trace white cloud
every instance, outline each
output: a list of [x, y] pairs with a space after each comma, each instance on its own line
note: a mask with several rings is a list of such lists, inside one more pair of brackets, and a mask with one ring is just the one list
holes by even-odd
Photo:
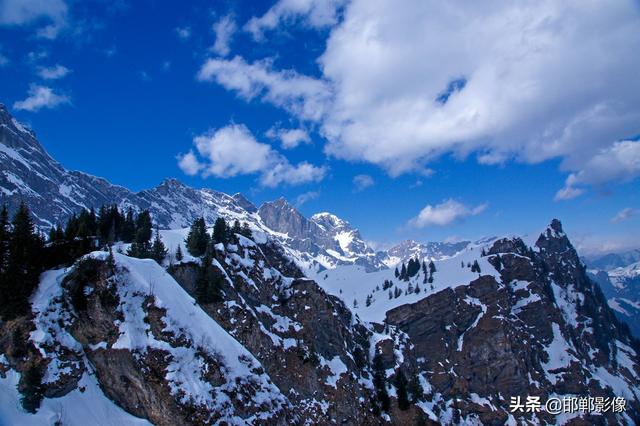
[[418, 228], [422, 228], [433, 225], [440, 226], [445, 226], [461, 220], [469, 216], [475, 216], [483, 212], [487, 208], [487, 204], [482, 204], [472, 208], [466, 206], [459, 202], [452, 199], [448, 199], [434, 206], [428, 205], [420, 211], [419, 215], [409, 221], [410, 226]]
[[176, 156], [178, 163], [179, 168], [186, 174], [190, 176], [196, 175], [205, 166], [199, 162], [196, 156], [192, 150], [191, 150], [185, 154], [180, 154]]
[[192, 31], [190, 27], [186, 26], [187, 27], [179, 27], [175, 28], [175, 31], [178, 37], [182, 40], [187, 40], [191, 37], [192, 33]]
[[[514, 157], [521, 161], [534, 162], [561, 157], [565, 171], [579, 170], [581, 164], [601, 149], [628, 135], [637, 133], [640, 116], [640, 83], [632, 76], [638, 73], [640, 60], [634, 52], [640, 51], [640, 20], [637, 7], [630, 2], [595, 2], [586, 7], [580, 1], [507, 3], [463, 3], [455, 4], [417, 0], [398, 8], [393, 2], [356, 0], [347, 7], [344, 21], [333, 31], [321, 60], [325, 79], [335, 88], [335, 101], [322, 128], [329, 139], [328, 153], [345, 159], [363, 159], [382, 166], [395, 175], [412, 169], [451, 151], [460, 158], [477, 151], [483, 163], [495, 163]], [[452, 93], [444, 104], [435, 100], [451, 82], [463, 77], [466, 81], [465, 87]]]
[[274, 164], [269, 168], [263, 171], [259, 181], [263, 186], [270, 187], [275, 187], [282, 184], [291, 185], [296, 185], [311, 182], [318, 182], [324, 179], [327, 171], [325, 167], [318, 167], [304, 161], [294, 166], [287, 161], [282, 160]]
[[301, 21], [303, 25], [313, 28], [321, 28], [335, 25], [338, 19], [338, 11], [345, 4], [346, 0], [278, 0], [265, 14], [260, 17], [253, 17], [245, 24], [244, 29], [252, 34], [255, 40], [263, 40], [265, 31], [272, 30], [284, 23], [297, 21]]
[[226, 16], [217, 21], [213, 26], [213, 30], [215, 34], [215, 42], [212, 48], [214, 52], [222, 56], [227, 56], [230, 52], [230, 44], [237, 28], [234, 20], [230, 16]]
[[4, 0], [0, 2], [0, 25], [15, 26], [28, 25], [40, 20], [44, 19], [49, 22], [46, 26], [39, 28], [36, 33], [38, 37], [50, 39], [56, 38], [59, 32], [66, 24], [68, 8], [66, 4], [63, 0]]
[[300, 207], [309, 201], [316, 199], [319, 197], [320, 193], [319, 191], [309, 191], [296, 196], [295, 206]]
[[582, 185], [599, 185], [613, 181], [629, 181], [640, 176], [640, 141], [628, 141], [619, 141], [595, 154], [585, 163], [581, 165], [578, 172], [570, 174], [566, 179], [565, 186], [556, 194], [556, 198], [565, 199], [557, 195], [565, 192], [579, 195], [585, 190], [575, 186]]
[[374, 185], [374, 179], [369, 175], [363, 174], [358, 175], [354, 176], [353, 181], [354, 189], [357, 193], [358, 192], [362, 191], [367, 188]]
[[67, 67], [58, 64], [50, 67], [38, 67], [38, 74], [42, 79], [53, 80], [62, 78], [66, 76], [70, 71]]
[[613, 223], [617, 223], [625, 221], [635, 216], [639, 213], [639, 210], [637, 209], [632, 208], [628, 207], [621, 210], [611, 219], [612, 224]]
[[[333, 28], [319, 63], [322, 75], [316, 79], [290, 71], [275, 71], [269, 62], [246, 63], [241, 57], [227, 62], [207, 62], [200, 73], [249, 100], [257, 97], [285, 109], [301, 119], [319, 122], [322, 135], [327, 139], [325, 153], [342, 159], [369, 162], [380, 166], [394, 176], [421, 169], [441, 156], [452, 154], [456, 159], [473, 155], [484, 165], [514, 160], [531, 164], [559, 158], [562, 171], [575, 174], [576, 183], [589, 185], [638, 177], [634, 167], [623, 167], [619, 173], [601, 173], [601, 178], [590, 177], [595, 171], [582, 166], [600, 161], [601, 152], [621, 150], [616, 144], [640, 132], [640, 80], [636, 77], [640, 69], [640, 10], [634, 2], [578, 1], [470, 2], [452, 3], [424, 0], [409, 0], [400, 7], [389, 0], [353, 0], [345, 6], [343, 17]], [[295, 2], [279, 2], [263, 16], [249, 22], [247, 28], [257, 34], [291, 18], [281, 10], [290, 10]], [[581, 190], [564, 188], [557, 198], [575, 196]], [[300, 0], [300, 11], [290, 17], [306, 16], [308, 2]]]
[[247, 100], [258, 98], [282, 108], [306, 120], [319, 120], [324, 115], [330, 96], [329, 90], [325, 82], [307, 76], [301, 75], [292, 70], [284, 71], [273, 71], [271, 61], [264, 60], [249, 64], [242, 58], [237, 56], [230, 60], [220, 59], [208, 59], [199, 71], [198, 76], [199, 81], [214, 81], [227, 89], [236, 91], [242, 97]]
[[282, 129], [273, 127], [266, 133], [269, 138], [275, 139], [279, 139], [281, 143], [282, 148], [287, 149], [291, 149], [295, 148], [301, 144], [307, 144], [311, 143], [311, 139], [309, 135], [306, 130], [302, 129]]
[[282, 184], [294, 185], [322, 180], [326, 174], [326, 168], [312, 165], [306, 162], [293, 165], [283, 156], [271, 148], [271, 146], [257, 141], [247, 127], [243, 125], [232, 124], [227, 126], [194, 138], [195, 147], [202, 160], [198, 159], [193, 151], [177, 157], [180, 168], [188, 174], [202, 173], [203, 177], [212, 175], [223, 179], [240, 175], [255, 174], [259, 175], [260, 184], [267, 187], [275, 187]]
[[18, 110], [25, 110], [35, 112], [43, 108], [54, 108], [60, 105], [69, 104], [70, 100], [68, 96], [57, 94], [49, 87], [32, 84], [28, 91], [28, 97], [24, 100], [15, 102], [13, 107]]

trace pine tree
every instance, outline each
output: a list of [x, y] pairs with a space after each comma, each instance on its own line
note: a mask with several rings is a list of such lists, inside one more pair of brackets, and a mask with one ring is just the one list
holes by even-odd
[[222, 284], [224, 279], [222, 275], [212, 264], [213, 256], [211, 251], [207, 250], [202, 260], [202, 265], [199, 267], [196, 279], [196, 299], [201, 304], [205, 304], [218, 302], [222, 300], [221, 291]]
[[421, 291], [420, 286], [419, 288], [419, 284], [416, 284], [416, 286], [414, 290], [415, 294], [419, 294]]
[[135, 228], [136, 228], [133, 209], [130, 206], [127, 211], [122, 229], [122, 233], [121, 237], [123, 242], [128, 243], [134, 242], [135, 234]]
[[0, 281], [2, 281], [2, 275], [5, 271], [6, 265], [8, 258], [9, 242], [10, 234], [7, 205], [3, 205], [3, 207], [0, 213]]
[[205, 221], [203, 217], [199, 217], [193, 222], [186, 240], [186, 246], [188, 251], [192, 256], [197, 257], [204, 255], [209, 243], [209, 234], [207, 233]]
[[223, 243], [225, 246], [228, 242], [229, 231], [228, 231], [226, 222], [223, 217], [218, 217], [215, 222], [214, 226], [213, 235], [213, 240], [214, 244]]
[[365, 303], [367, 308], [368, 307], [371, 305], [372, 301], [372, 297], [369, 293], [369, 295], [367, 295]]
[[247, 222], [243, 222], [241, 232], [241, 234], [247, 238], [251, 239], [252, 237], [252, 232]]
[[183, 254], [181, 249], [181, 245], [179, 243], [175, 253], [175, 257], [178, 262], [181, 262], [183, 259]]
[[390, 300], [393, 299], [393, 295], [392, 290], [389, 290], [389, 291], [388, 295]]
[[431, 275], [436, 272], [436, 268], [434, 262], [431, 260], [430, 259], [429, 266], [429, 270]]
[[395, 269], [395, 277], [398, 278], [399, 278], [399, 272], [397, 266]]
[[353, 305], [354, 308], [358, 308], [358, 304], [357, 299], [354, 298]]
[[481, 273], [481, 270], [477, 260], [474, 260], [473, 264], [471, 268], [471, 271], [474, 272]]
[[148, 210], [143, 210], [138, 216], [136, 220], [136, 228], [135, 241], [141, 244], [148, 243], [152, 236], [152, 223], [150, 213]]
[[158, 264], [162, 265], [162, 263], [167, 254], [167, 251], [164, 244], [161, 240], [159, 230], [157, 224], [156, 226], [155, 233], [155, 237], [151, 247], [151, 258], [155, 260]]
[[408, 386], [408, 392], [411, 396], [411, 402], [416, 403], [422, 399], [424, 393], [424, 389], [421, 384], [418, 375], [413, 375], [409, 381]]
[[28, 300], [39, 281], [39, 276], [42, 270], [42, 253], [44, 242], [41, 236], [36, 232], [30, 212], [25, 203], [21, 203], [11, 223], [10, 232], [4, 237], [9, 239], [4, 256], [6, 264], [0, 281], [0, 316], [6, 320], [11, 319], [28, 312]]
[[410, 408], [410, 404], [407, 389], [408, 382], [403, 372], [399, 370], [396, 374], [394, 381], [394, 385], [396, 388], [397, 399], [399, 408], [404, 411]]
[[402, 280], [406, 280], [408, 279], [407, 274], [407, 270], [405, 265], [403, 261], [401, 268], [400, 277], [398, 277]]
[[232, 235], [238, 234], [242, 234], [242, 230], [240, 222], [236, 219], [233, 224], [231, 232], [232, 232]]
[[377, 352], [373, 359], [373, 363], [372, 367], [373, 373], [373, 382], [376, 392], [377, 400], [381, 411], [388, 412], [390, 408], [390, 399], [386, 387], [386, 373], [381, 355]]

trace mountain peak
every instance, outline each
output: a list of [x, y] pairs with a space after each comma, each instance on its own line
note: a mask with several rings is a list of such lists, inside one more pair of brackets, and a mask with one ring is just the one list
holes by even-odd
[[253, 213], [257, 211], [258, 210], [254, 204], [250, 201], [242, 194], [238, 192], [238, 193], [234, 194], [232, 197], [237, 204], [248, 212]]
[[176, 178], [166, 178], [161, 182], [159, 186], [163, 187], [176, 188], [183, 188], [187, 186]]
[[15, 133], [24, 133], [28, 135], [33, 138], [35, 138], [35, 132], [26, 125], [16, 120], [8, 110], [5, 105], [0, 103], [0, 126], [4, 126], [6, 127]]

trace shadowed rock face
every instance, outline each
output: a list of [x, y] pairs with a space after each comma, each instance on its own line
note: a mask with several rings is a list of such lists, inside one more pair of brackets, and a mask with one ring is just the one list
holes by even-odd
[[[414, 346], [412, 356], [424, 360], [423, 369], [427, 374], [428, 380], [445, 399], [460, 398], [464, 399], [473, 393], [487, 398], [500, 409], [480, 413], [482, 422], [499, 424], [507, 419], [509, 396], [538, 395], [545, 401], [551, 394], [565, 394], [618, 396], [597, 379], [600, 368], [615, 376], [624, 377], [630, 389], [636, 389], [640, 386], [637, 351], [638, 345], [617, 321], [596, 285], [588, 279], [576, 253], [558, 221], [554, 220], [536, 242], [539, 252], [530, 251], [519, 239], [496, 241], [488, 254], [490, 262], [500, 267], [501, 277], [497, 280], [490, 276], [483, 276], [467, 285], [441, 291], [411, 305], [404, 305], [387, 312], [386, 321], [408, 334]], [[629, 415], [638, 420], [640, 405], [638, 399], [631, 397]], [[479, 413], [477, 403], [462, 403], [462, 411]], [[590, 421], [602, 421], [601, 417], [585, 417]], [[632, 363], [620, 362], [628, 356], [632, 356]], [[540, 416], [553, 423], [553, 417]], [[610, 414], [609, 421], [617, 422]]]
[[[375, 253], [363, 240], [357, 229], [352, 228], [350, 224], [329, 213], [321, 213], [313, 215], [309, 220], [283, 198], [280, 199], [262, 204], [257, 212], [263, 223], [274, 231], [287, 235], [291, 240], [286, 243], [296, 249], [314, 256], [323, 255], [332, 262], [332, 266], [348, 264], [362, 265], [368, 271], [387, 269], [381, 259], [381, 255]], [[337, 256], [332, 254], [337, 252]]]

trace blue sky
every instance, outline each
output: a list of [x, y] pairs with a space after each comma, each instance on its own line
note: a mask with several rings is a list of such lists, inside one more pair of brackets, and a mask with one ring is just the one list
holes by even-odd
[[391, 2], [358, 0], [185, 2], [179, 5], [155, 1], [4, 1], [0, 7], [0, 100], [22, 121], [34, 128], [46, 149], [66, 167], [97, 175], [138, 191], [173, 176], [195, 187], [208, 187], [230, 193], [243, 192], [257, 204], [284, 195], [306, 215], [329, 210], [359, 227], [365, 239], [384, 245], [406, 238], [437, 240], [540, 231], [553, 216], [559, 218], [583, 252], [618, 250], [636, 246], [640, 236], [640, 143], [635, 135], [640, 134], [640, 62], [632, 52], [640, 51], [640, 20], [637, 2], [621, 2], [612, 7], [603, 2], [586, 11], [576, 3], [504, 5], [497, 3], [475, 10], [473, 5], [415, 1], [399, 12]]

